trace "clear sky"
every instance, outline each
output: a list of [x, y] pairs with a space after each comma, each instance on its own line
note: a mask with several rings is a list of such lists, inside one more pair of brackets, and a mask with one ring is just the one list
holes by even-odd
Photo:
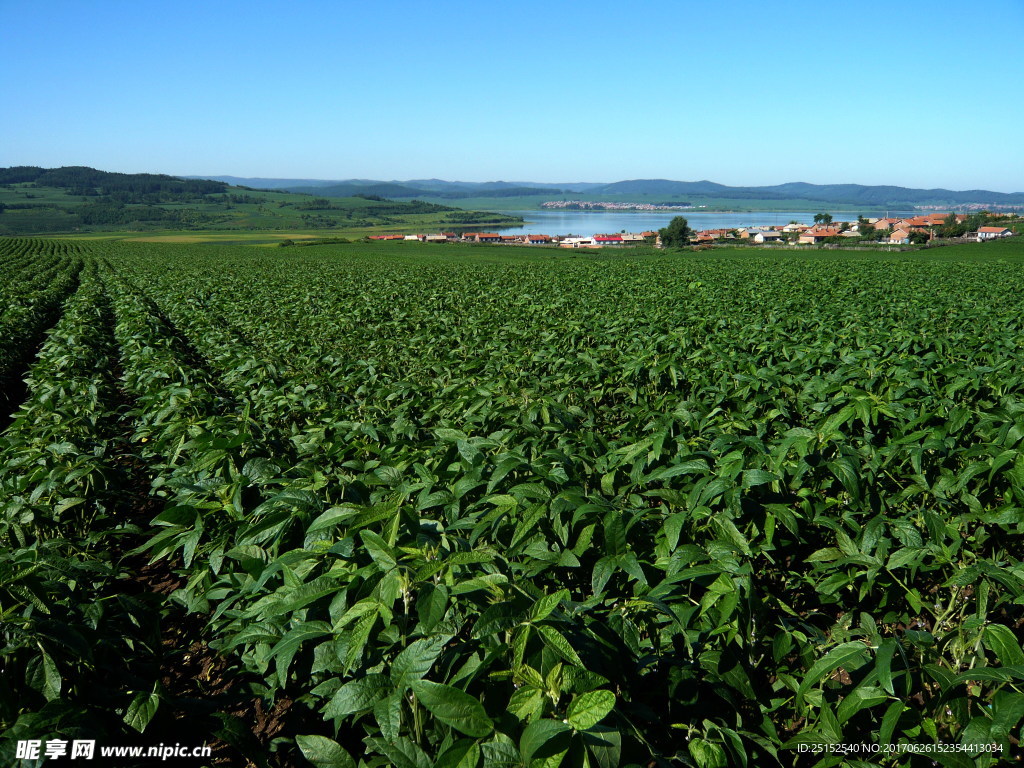
[[749, 0], [557, 0], [516, 2], [392, 0], [267, 2], [259, 0], [0, 0], [0, 165], [89, 165], [103, 170], [258, 177], [489, 180], [556, 182], [662, 178], [756, 185], [796, 181], [1024, 191], [1024, 45], [1024, 0], [990, 0], [977, 8], [949, 0], [837, 3]]

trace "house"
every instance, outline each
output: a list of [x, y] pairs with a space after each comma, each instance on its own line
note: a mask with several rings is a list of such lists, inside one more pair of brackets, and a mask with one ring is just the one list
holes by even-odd
[[642, 234], [626, 233], [621, 235], [622, 240], [624, 245], [640, 245], [644, 244], [645, 240], [644, 236]]
[[442, 234], [428, 234], [425, 238], [424, 242], [447, 242], [448, 239], [446, 235]]
[[594, 235], [593, 240], [594, 244], [600, 246], [619, 246], [624, 245], [622, 235]]
[[546, 235], [526, 235], [524, 240], [527, 244], [536, 245], [543, 245], [551, 243], [551, 237]]
[[941, 219], [936, 225], [933, 221], [931, 216], [917, 216], [902, 220], [899, 224], [899, 227], [905, 230], [924, 230], [937, 225], [941, 225]]
[[791, 223], [782, 227], [780, 231], [787, 233], [799, 232], [803, 232], [810, 228], [809, 226], [801, 224], [795, 223]]
[[731, 237], [732, 230], [728, 229], [715, 229], [711, 230], [704, 230], [696, 233], [696, 240], [699, 242], [707, 242], [727, 237]]
[[836, 237], [840, 235], [842, 230], [830, 228], [820, 228], [814, 229], [812, 228], [801, 234], [797, 243], [806, 244], [814, 244], [819, 243], [830, 237]]
[[990, 226], [979, 227], [977, 234], [977, 242], [1011, 236], [1014, 233], [1006, 227]]
[[495, 233], [474, 233], [474, 242], [483, 243], [500, 243], [502, 240], [502, 235]]
[[559, 243], [559, 247], [572, 248], [576, 248], [593, 247], [595, 244], [593, 239], [581, 237], [565, 237]]
[[752, 239], [755, 243], [763, 243], [767, 242], [772, 243], [777, 243], [782, 241], [782, 236], [780, 232], [772, 231], [762, 231], [755, 234]]
[[902, 220], [893, 218], [880, 218], [873, 223], [876, 230], [888, 230], [896, 228]]
[[910, 233], [907, 229], [898, 228], [889, 235], [888, 242], [891, 244], [910, 244]]

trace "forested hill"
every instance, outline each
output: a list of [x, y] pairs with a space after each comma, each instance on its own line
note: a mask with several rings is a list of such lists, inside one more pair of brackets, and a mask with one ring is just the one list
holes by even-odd
[[196, 179], [184, 179], [168, 175], [156, 174], [130, 174], [102, 171], [82, 166], [71, 166], [52, 169], [30, 166], [20, 166], [0, 169], [0, 185], [32, 183], [38, 186], [62, 189], [76, 196], [109, 198], [121, 203], [153, 203], [192, 200], [203, 195], [225, 193], [230, 185], [220, 181]]
[[767, 200], [801, 199], [834, 204], [887, 205], [891, 206], [937, 204], [953, 205], [972, 204], [1024, 205], [1024, 193], [1004, 193], [982, 190], [915, 189], [896, 186], [870, 186], [854, 184], [840, 184], [824, 185], [796, 182], [770, 186], [746, 187], [732, 187], [709, 181], [686, 182], [661, 179], [640, 179], [617, 182], [592, 188], [587, 193], [594, 195], [681, 195], [691, 197], [703, 196], [724, 199]]

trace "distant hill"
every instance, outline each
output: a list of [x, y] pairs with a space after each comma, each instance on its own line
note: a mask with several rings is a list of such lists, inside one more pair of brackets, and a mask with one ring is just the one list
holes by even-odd
[[566, 193], [564, 189], [507, 185], [503, 183], [499, 185], [477, 186], [449, 183], [442, 187], [438, 186], [433, 189], [412, 186], [413, 182], [402, 184], [390, 182], [366, 183], [354, 181], [323, 186], [304, 186], [284, 187], [286, 191], [332, 197], [347, 197], [370, 194], [391, 198], [405, 198], [428, 197], [450, 199], [458, 199], [482, 197], [496, 198], [519, 197], [537, 195], [561, 195]]
[[385, 182], [367, 183], [348, 182], [314, 186], [310, 185], [306, 186], [302, 185], [283, 187], [285, 191], [302, 194], [312, 194], [320, 196], [341, 198], [359, 195], [374, 195], [387, 198], [418, 197], [434, 196], [433, 193], [401, 184]]
[[368, 228], [383, 227], [429, 231], [501, 226], [522, 223], [521, 217], [491, 212], [472, 211], [420, 199], [394, 200], [373, 191], [401, 191], [380, 188], [371, 181], [354, 187], [358, 196], [328, 197], [321, 192], [312, 196], [246, 186], [230, 186], [226, 181], [153, 174], [124, 174], [77, 166], [49, 169], [31, 166], [0, 168], [0, 235], [35, 234], [83, 231], [220, 230], [327, 230], [365, 232]]
[[888, 185], [873, 186], [853, 184], [822, 185], [798, 182], [767, 186], [729, 186], [709, 181], [679, 181], [664, 179], [642, 179], [603, 183], [569, 182], [565, 183], [511, 182], [506, 181], [470, 182], [429, 179], [398, 181], [351, 179], [338, 181], [246, 178], [222, 176], [209, 178], [257, 188], [272, 188], [337, 197], [359, 194], [375, 194], [388, 197], [425, 197], [454, 199], [476, 197], [502, 198], [541, 195], [562, 196], [577, 194], [593, 197], [607, 196], [653, 197], [710, 198], [724, 200], [805, 200], [809, 203], [900, 208], [924, 205], [964, 205], [968, 204], [1024, 206], [1024, 192], [1004, 193], [982, 190], [919, 189]]
[[[273, 189], [304, 193], [324, 194], [324, 188], [333, 188], [329, 196], [345, 196], [351, 194], [378, 194], [399, 197], [429, 196], [455, 199], [463, 197], [496, 197], [583, 192], [604, 184], [575, 182], [558, 184], [549, 183], [496, 181], [492, 182], [467, 182], [433, 179], [398, 181], [359, 179], [331, 180], [223, 176], [185, 176], [180, 178], [193, 179], [209, 179], [257, 189]], [[392, 192], [375, 191], [369, 188], [388, 189]]]
[[1024, 205], [1024, 193], [1002, 193], [982, 190], [955, 191], [944, 189], [917, 189], [894, 186], [869, 186], [853, 184], [821, 185], [799, 182], [757, 187], [730, 187], [709, 181], [685, 182], [657, 179], [622, 181], [587, 190], [590, 195], [661, 195], [702, 196], [727, 199], [789, 200], [796, 199], [834, 204], [893, 206], [983, 204]]
[[66, 190], [70, 194], [88, 197], [113, 197], [122, 203], [137, 202], [154, 203], [193, 199], [204, 195], [222, 193], [229, 187], [226, 183], [212, 180], [188, 179], [160, 174], [130, 174], [102, 171], [82, 166], [69, 166], [53, 169], [30, 166], [17, 166], [8, 168], [0, 168], [0, 185], [32, 183], [40, 187], [48, 187]]

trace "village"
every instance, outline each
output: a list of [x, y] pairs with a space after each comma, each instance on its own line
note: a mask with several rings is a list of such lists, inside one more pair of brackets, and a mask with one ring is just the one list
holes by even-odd
[[[766, 245], [809, 245], [854, 243], [867, 240], [888, 245], [924, 244], [939, 237], [941, 228], [951, 225], [953, 216], [957, 225], [963, 225], [970, 218], [964, 214], [935, 213], [905, 218], [860, 218], [856, 221], [833, 221], [829, 214], [816, 215], [817, 224], [808, 225], [791, 222], [785, 225], [758, 226], [701, 230], [693, 233], [689, 241], [696, 245], [710, 245], [720, 242]], [[556, 246], [566, 248], [596, 248], [642, 246], [662, 247], [659, 231], [646, 231], [638, 233], [595, 234], [591, 236], [531, 234], [509, 234], [473, 232], [460, 233], [372, 235], [367, 239], [377, 241], [401, 240], [433, 243], [456, 242], [527, 246]], [[988, 225], [956, 235], [958, 241], [979, 242], [1012, 236], [1013, 231], [1002, 225]], [[990, 219], [1012, 217], [1012, 214], [993, 214]]]

